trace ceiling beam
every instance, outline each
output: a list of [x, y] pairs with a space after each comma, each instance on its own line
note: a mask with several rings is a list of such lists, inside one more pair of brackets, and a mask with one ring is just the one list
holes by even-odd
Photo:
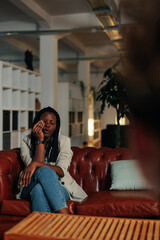
[[31, 51], [33, 55], [39, 58], [39, 50], [32, 46], [27, 43], [29, 42], [25, 42], [22, 40], [14, 38], [1, 38], [1, 40], [2, 40], [18, 49], [19, 49], [24, 52], [28, 49], [29, 50]]
[[75, 37], [74, 34], [71, 34], [67, 36], [68, 37], [63, 38], [63, 42], [65, 43], [71, 48], [77, 52], [84, 53], [85, 53], [86, 50], [85, 47], [81, 42], [82, 41], [77, 40], [79, 39]]
[[109, 59], [109, 60], [114, 58], [118, 58], [121, 56], [119, 55], [107, 55], [105, 56], [91, 56], [77, 57], [77, 58], [75, 57], [71, 58], [73, 57], [69, 57], [65, 58], [67, 57], [59, 58], [58, 57], [58, 61], [77, 61], [92, 60], [98, 60], [105, 59]]
[[42, 27], [52, 27], [52, 18], [42, 7], [32, 0], [9, 0], [9, 1], [20, 9], [26, 14], [36, 21]]
[[60, 61], [58, 61], [58, 68], [62, 69], [67, 72], [71, 72], [76, 71], [76, 68], [77, 64], [64, 62]]

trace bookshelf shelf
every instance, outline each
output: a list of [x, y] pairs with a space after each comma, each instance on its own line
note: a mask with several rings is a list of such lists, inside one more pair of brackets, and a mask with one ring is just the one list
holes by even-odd
[[37, 110], [39, 110], [36, 104], [37, 98], [39, 103], [39, 109], [41, 105], [41, 74], [37, 73], [6, 62], [0, 61], [0, 90], [1, 94], [0, 95], [0, 120], [1, 118], [0, 127], [0, 150], [5, 149], [9, 149], [21, 146], [20, 145], [21, 137], [24, 132], [29, 130], [30, 127]]

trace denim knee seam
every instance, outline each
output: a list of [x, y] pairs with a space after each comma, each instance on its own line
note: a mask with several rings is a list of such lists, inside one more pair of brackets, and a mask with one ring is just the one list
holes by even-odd
[[63, 208], [67, 208], [68, 210], [68, 206], [66, 204], [64, 205], [60, 205], [53, 209], [54, 211], [55, 212], [56, 212], [61, 209]]

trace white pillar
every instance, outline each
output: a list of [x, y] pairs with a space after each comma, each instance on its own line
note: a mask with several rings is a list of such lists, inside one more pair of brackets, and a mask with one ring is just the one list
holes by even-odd
[[85, 85], [84, 100], [84, 141], [87, 141], [87, 143], [89, 139], [88, 138], [88, 122], [89, 106], [88, 108], [89, 104], [89, 98], [90, 82], [90, 62], [88, 61], [80, 61], [78, 65], [78, 79], [79, 81], [83, 81], [84, 85]]
[[57, 109], [57, 96], [58, 88], [57, 90], [58, 84], [58, 39], [56, 36], [50, 35], [43, 35], [45, 36], [40, 36], [40, 72], [42, 75], [42, 107], [45, 107], [50, 106], [56, 109]]

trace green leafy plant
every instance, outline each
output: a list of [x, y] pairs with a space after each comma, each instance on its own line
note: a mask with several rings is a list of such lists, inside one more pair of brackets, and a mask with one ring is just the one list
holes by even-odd
[[104, 74], [103, 79], [103, 80], [99, 85], [97, 93], [97, 97], [96, 100], [100, 102], [101, 102], [101, 113], [103, 113], [107, 102], [109, 108], [111, 106], [114, 107], [116, 109], [117, 117], [117, 124], [119, 127], [120, 123], [120, 119], [124, 117], [125, 116], [129, 117], [129, 108], [127, 100], [127, 96], [128, 96], [124, 83], [125, 77], [114, 67], [107, 69]]

